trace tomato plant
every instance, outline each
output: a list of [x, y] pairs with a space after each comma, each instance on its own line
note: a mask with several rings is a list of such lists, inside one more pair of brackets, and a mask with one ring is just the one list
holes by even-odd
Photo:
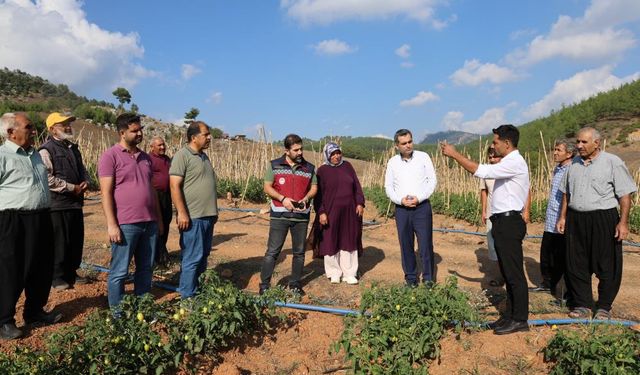
[[478, 321], [478, 312], [469, 305], [467, 295], [457, 288], [457, 280], [452, 276], [441, 284], [422, 285], [415, 288], [402, 286], [382, 287], [375, 286], [365, 292], [361, 301], [361, 312], [359, 316], [345, 318], [345, 329], [340, 339], [332, 346], [335, 352], [344, 351], [346, 358], [352, 362], [354, 372], [358, 374], [427, 374], [429, 362], [439, 356], [439, 341], [447, 328], [452, 328], [459, 332], [463, 329], [465, 321]]
[[551, 373], [556, 375], [565, 374], [640, 374], [640, 334], [623, 327], [591, 325], [577, 330], [559, 330], [556, 335], [543, 350], [545, 361], [554, 363]]

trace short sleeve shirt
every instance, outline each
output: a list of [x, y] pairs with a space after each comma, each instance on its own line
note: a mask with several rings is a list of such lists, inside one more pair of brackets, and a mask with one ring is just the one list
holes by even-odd
[[13, 209], [32, 210], [50, 208], [50, 196], [46, 168], [38, 152], [32, 147], [26, 150], [7, 139], [4, 144], [0, 147], [0, 210]]
[[618, 198], [637, 191], [637, 187], [627, 168], [624, 163], [618, 156], [605, 152], [601, 152], [587, 164], [580, 156], [575, 157], [564, 177], [560, 190], [569, 196], [568, 207], [579, 212], [610, 209], [618, 206]]
[[218, 215], [216, 184], [216, 178], [214, 170], [210, 160], [206, 154], [193, 151], [189, 146], [185, 146], [174, 155], [169, 172], [170, 176], [178, 176], [183, 178], [183, 183], [182, 187], [189, 215], [193, 219], [214, 216]]
[[119, 225], [152, 221], [156, 221], [156, 197], [151, 185], [152, 177], [151, 159], [148, 154], [140, 150], [132, 155], [122, 145], [116, 144], [101, 155], [98, 165], [98, 177], [114, 177], [114, 189], [113, 194], [116, 214]]

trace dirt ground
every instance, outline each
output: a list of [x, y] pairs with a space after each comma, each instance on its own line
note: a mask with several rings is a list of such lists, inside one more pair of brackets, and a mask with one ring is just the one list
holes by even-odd
[[[346, 374], [349, 368], [342, 355], [330, 354], [329, 348], [342, 332], [342, 317], [330, 314], [287, 310], [293, 323], [248, 344], [222, 352], [222, 363], [202, 368], [201, 373], [234, 374]], [[429, 368], [432, 374], [543, 374], [549, 371], [539, 351], [554, 334], [550, 327], [537, 327], [528, 332], [496, 337], [489, 331], [465, 334], [457, 340], [451, 334], [442, 340], [442, 356]], [[314, 260], [308, 252], [302, 286], [308, 294], [302, 302], [318, 305], [357, 309], [362, 288], [374, 283], [402, 283], [403, 276], [394, 220], [386, 221], [373, 217], [374, 209], [369, 207], [364, 215], [366, 220], [376, 219], [380, 224], [365, 227], [363, 238], [365, 250], [360, 260], [360, 285], [332, 285], [324, 275], [322, 260]], [[208, 264], [240, 288], [252, 293], [257, 293], [261, 262], [265, 249], [269, 225], [268, 214], [223, 211], [215, 228], [213, 251]], [[487, 320], [496, 319], [496, 308], [504, 305], [505, 289], [489, 287], [489, 282], [496, 274], [496, 267], [489, 262], [484, 237], [464, 234], [434, 232], [434, 240], [438, 281], [444, 280], [448, 275], [456, 275], [462, 287], [472, 292], [477, 299], [490, 302], [486, 312]], [[38, 348], [48, 333], [63, 326], [82, 323], [90, 311], [107, 307], [105, 274], [89, 273], [95, 280], [91, 285], [80, 285], [65, 291], [52, 291], [48, 306], [64, 314], [63, 322], [51, 327], [29, 327], [25, 338], [8, 343], [0, 341], [0, 349], [7, 350], [15, 344]], [[616, 318], [640, 321], [640, 277], [640, 248], [625, 246], [624, 272], [621, 290], [615, 302], [613, 313]], [[107, 266], [110, 258], [104, 218], [99, 201], [89, 199], [85, 208], [86, 231], [84, 259], [86, 263]], [[554, 298], [544, 293], [530, 293], [531, 319], [566, 318], [566, 311], [552, 304]], [[540, 240], [525, 240], [525, 268], [530, 287], [540, 283], [538, 259]], [[179, 268], [179, 250], [177, 230], [173, 222], [168, 245], [174, 262], [170, 272], [156, 274], [156, 280], [173, 281]], [[274, 274], [274, 283], [286, 284], [291, 265], [290, 243], [288, 239]], [[436, 214], [433, 227], [476, 231], [482, 229]], [[159, 299], [175, 298], [177, 294], [158, 289], [153, 291]], [[533, 224], [528, 227], [529, 234], [542, 234], [542, 224]], [[22, 298], [16, 316], [18, 326], [22, 326]], [[242, 208], [267, 208], [267, 206], [248, 205]], [[220, 207], [228, 207], [226, 201], [219, 200]], [[631, 239], [637, 242], [640, 238], [637, 234]]]

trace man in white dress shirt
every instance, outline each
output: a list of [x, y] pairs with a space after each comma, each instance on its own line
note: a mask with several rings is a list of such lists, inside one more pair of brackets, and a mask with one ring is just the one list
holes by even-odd
[[431, 159], [427, 153], [413, 150], [412, 133], [406, 129], [399, 129], [394, 136], [395, 147], [400, 152], [388, 161], [385, 176], [385, 186], [386, 194], [396, 206], [395, 216], [401, 251], [402, 265], [406, 283], [411, 286], [416, 286], [418, 282], [416, 259], [414, 248], [414, 234], [417, 239], [422, 262], [422, 282], [428, 282], [435, 281], [433, 245], [432, 238], [432, 209], [428, 199], [434, 191], [437, 183], [435, 172]]
[[492, 235], [493, 235], [500, 268], [506, 283], [508, 303], [507, 308], [496, 322], [489, 325], [493, 329], [495, 334], [507, 334], [515, 332], [528, 330], [528, 288], [523, 266], [523, 258], [522, 241], [526, 233], [526, 223], [522, 215], [527, 201], [530, 184], [527, 164], [517, 149], [519, 138], [519, 131], [514, 125], [502, 125], [493, 130], [494, 136], [492, 144], [497, 155], [501, 156], [502, 160], [496, 164], [479, 164], [457, 152], [453, 146], [446, 143], [441, 143], [441, 148], [444, 155], [452, 158], [468, 171], [480, 178], [490, 178], [495, 179], [491, 208]]

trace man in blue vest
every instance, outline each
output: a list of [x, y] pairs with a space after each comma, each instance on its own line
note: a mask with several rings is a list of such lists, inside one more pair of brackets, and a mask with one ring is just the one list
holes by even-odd
[[49, 134], [47, 141], [39, 148], [39, 152], [48, 173], [48, 184], [51, 195], [51, 218], [53, 230], [54, 265], [52, 287], [57, 290], [66, 290], [76, 283], [83, 284], [87, 282], [86, 278], [78, 276], [76, 272], [80, 265], [82, 258], [84, 235], [83, 208], [84, 192], [88, 189], [90, 179], [86, 170], [77, 144], [73, 143], [73, 130], [71, 126], [76, 117], [68, 116], [55, 112], [47, 116], [46, 123]]
[[270, 227], [267, 248], [262, 267], [261, 273], [260, 294], [270, 287], [271, 279], [276, 262], [284, 244], [288, 232], [291, 231], [292, 241], [292, 270], [288, 288], [297, 293], [304, 294], [300, 280], [304, 265], [304, 246], [310, 214], [309, 200], [314, 197], [317, 191], [317, 183], [314, 165], [306, 161], [303, 157], [303, 141], [297, 134], [288, 134], [284, 140], [284, 155], [277, 159], [272, 160], [266, 171], [264, 182], [264, 191], [271, 199]]

